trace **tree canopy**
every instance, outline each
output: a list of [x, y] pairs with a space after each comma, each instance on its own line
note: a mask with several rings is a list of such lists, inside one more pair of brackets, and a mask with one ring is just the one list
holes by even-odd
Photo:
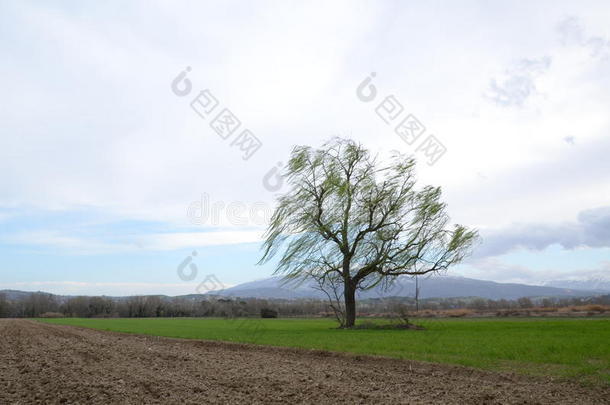
[[314, 279], [323, 286], [342, 285], [345, 306], [345, 326], [352, 327], [355, 321], [355, 290], [372, 288], [382, 283], [390, 284], [397, 277], [403, 275], [420, 275], [442, 271], [459, 262], [470, 252], [478, 233], [460, 225], [450, 226], [445, 204], [441, 200], [441, 187], [426, 186], [417, 190], [415, 172], [415, 158], [395, 155], [389, 163], [382, 164], [362, 146], [351, 140], [334, 138], [318, 149], [300, 145], [293, 149], [285, 175], [290, 190], [280, 197], [265, 236], [261, 264], [281, 253], [276, 272], [290, 279]]

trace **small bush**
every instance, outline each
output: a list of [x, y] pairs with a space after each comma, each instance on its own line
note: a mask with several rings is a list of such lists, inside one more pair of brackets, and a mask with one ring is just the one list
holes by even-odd
[[558, 312], [558, 308], [554, 307], [537, 307], [532, 309], [535, 312]]
[[278, 311], [268, 308], [262, 308], [261, 311], [261, 318], [277, 318], [278, 316]]
[[589, 305], [578, 306], [574, 308], [581, 311], [594, 312], [604, 313], [607, 309], [608, 308], [602, 305], [593, 304], [589, 304]]
[[473, 311], [468, 309], [456, 309], [452, 310], [448, 310], [444, 313], [448, 316], [451, 317], [463, 317], [465, 316], [473, 313]]
[[64, 318], [65, 316], [64, 314], [56, 312], [47, 312], [40, 315], [41, 318]]

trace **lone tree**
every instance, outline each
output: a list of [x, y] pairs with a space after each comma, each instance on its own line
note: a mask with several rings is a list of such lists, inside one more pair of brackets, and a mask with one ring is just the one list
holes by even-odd
[[456, 224], [449, 230], [445, 204], [440, 201], [441, 191], [439, 187], [426, 186], [420, 190], [415, 189], [415, 159], [394, 156], [390, 164], [382, 165], [365, 148], [351, 140], [333, 138], [319, 149], [303, 146], [294, 147], [285, 176], [291, 189], [278, 199], [278, 204], [265, 235], [261, 264], [267, 262], [282, 250], [275, 274], [284, 274], [285, 279], [301, 280], [314, 279], [320, 286], [341, 287], [345, 315], [339, 319], [343, 327], [354, 327], [356, 315], [356, 291], [381, 286], [389, 286], [400, 275], [421, 275], [441, 271], [462, 260], [469, 253], [478, 233]]

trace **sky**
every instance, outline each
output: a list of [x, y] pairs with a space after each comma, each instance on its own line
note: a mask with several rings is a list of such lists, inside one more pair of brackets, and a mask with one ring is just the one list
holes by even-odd
[[[610, 277], [610, 3], [603, 1], [424, 2], [396, 1], [275, 1], [177, 2], [163, 1], [53, 2], [0, 0], [0, 219], [0, 289], [40, 290], [61, 294], [190, 294], [270, 277], [275, 263], [259, 266], [261, 238], [276, 199], [286, 188], [278, 174], [295, 145], [320, 146], [332, 136], [353, 138], [383, 158], [394, 151], [416, 156], [419, 184], [441, 186], [452, 221], [478, 229], [482, 237], [472, 256], [447, 274], [502, 282], [543, 283], [548, 280]], [[414, 121], [420, 129], [405, 136], [399, 129]]]

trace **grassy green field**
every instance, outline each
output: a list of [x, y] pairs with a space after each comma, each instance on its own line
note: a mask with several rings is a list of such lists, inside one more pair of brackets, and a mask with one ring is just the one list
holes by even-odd
[[62, 318], [41, 320], [50, 323], [80, 326], [105, 330], [181, 338], [218, 340], [347, 352], [463, 365], [493, 370], [506, 371], [537, 375], [548, 375], [572, 378], [585, 382], [610, 384], [610, 319], [442, 319], [418, 320], [418, 324], [425, 326], [427, 330], [339, 330], [333, 321], [326, 319], [239, 319], [235, 320], [179, 318], [93, 319]]

